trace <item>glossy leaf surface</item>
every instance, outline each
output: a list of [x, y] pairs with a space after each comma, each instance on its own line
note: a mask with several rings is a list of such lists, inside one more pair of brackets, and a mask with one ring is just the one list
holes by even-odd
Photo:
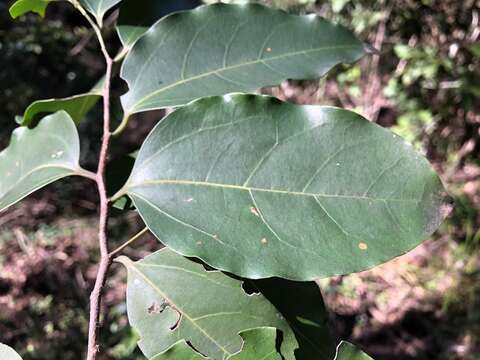
[[122, 0], [79, 0], [82, 6], [95, 16], [99, 24], [102, 24], [105, 13], [121, 1]]
[[305, 280], [365, 270], [406, 252], [419, 244], [437, 228], [446, 215], [445, 196], [442, 184], [428, 162], [403, 140], [389, 131], [369, 122], [356, 113], [336, 108], [316, 106], [297, 106], [266, 97], [250, 95], [230, 95], [199, 100], [172, 113], [153, 130], [140, 149], [131, 177], [118, 196], [128, 193], [148, 227], [162, 242], [183, 255], [197, 257], [215, 268], [253, 279], [276, 276], [297, 280]]
[[350, 343], [345, 341], [343, 341], [338, 345], [337, 350], [337, 352], [334, 360], [373, 360], [370, 356], [365, 353]]
[[293, 15], [259, 5], [236, 5], [215, 4], [188, 11], [176, 13], [164, 18], [154, 25], [135, 45], [127, 56], [122, 67], [121, 76], [127, 81], [130, 91], [121, 98], [126, 114], [185, 104], [197, 98], [212, 95], [220, 95], [236, 91], [250, 91], [265, 86], [276, 85], [286, 79], [318, 78], [338, 63], [355, 61], [364, 54], [363, 44], [349, 31], [314, 15], [302, 16]]
[[10, 347], [4, 344], [0, 343], [0, 359], [5, 360], [22, 360], [22, 359], [17, 353], [17, 352]]
[[164, 16], [176, 11], [193, 9], [202, 3], [198, 0], [164, 0], [160, 1], [144, 0], [124, 0], [121, 5], [117, 28], [118, 35], [124, 47], [129, 48], [157, 21]]
[[9, 146], [0, 153], [0, 200], [0, 211], [20, 200], [31, 193], [48, 184], [63, 177], [82, 174], [83, 170], [79, 167], [79, 158], [80, 150], [78, 134], [74, 123], [66, 112], [58, 112], [43, 119], [35, 129], [24, 127], [17, 128], [14, 132]]
[[43, 17], [45, 16], [45, 12], [48, 5], [52, 0], [18, 0], [10, 7], [9, 12], [12, 18], [16, 18], [29, 12], [34, 12]]
[[335, 353], [335, 341], [330, 331], [328, 321], [328, 314], [318, 285], [314, 282], [298, 282], [277, 278], [269, 278], [260, 280], [250, 281], [246, 280], [251, 287], [261, 292], [279, 311], [288, 322], [296, 337], [300, 347], [295, 352], [295, 356], [296, 360], [333, 360]]
[[[242, 338], [244, 342], [242, 348], [239, 353], [229, 356], [226, 360], [250, 360], [254, 359], [269, 360], [281, 360], [281, 357], [276, 348], [276, 344], [277, 330], [274, 328], [263, 327], [244, 331], [239, 334]], [[180, 341], [167, 351], [152, 358], [151, 360], [198, 360], [207, 359], [196, 352], [184, 341]]]
[[191, 261], [165, 248], [136, 263], [124, 257], [118, 258], [128, 269], [127, 307], [130, 324], [139, 331], [141, 338], [139, 346], [148, 358], [163, 352], [182, 339], [189, 341], [196, 350], [206, 356], [215, 359], [225, 359], [239, 351], [242, 345], [242, 340], [238, 333], [244, 330], [264, 326], [274, 327], [283, 331], [283, 340], [281, 349], [285, 359], [294, 359], [293, 352], [297, 345], [295, 338], [287, 323], [273, 306], [262, 295], [247, 295], [243, 290], [240, 281], [231, 278], [217, 271], [206, 271], [203, 265]]
[[83, 120], [88, 112], [92, 109], [102, 96], [104, 83], [103, 78], [87, 93], [72, 96], [67, 98], [39, 100], [34, 102], [28, 106], [24, 113], [23, 117], [18, 117], [17, 122], [23, 126], [30, 126], [38, 117], [47, 113], [52, 113], [63, 110], [68, 113], [73, 120], [77, 124]]

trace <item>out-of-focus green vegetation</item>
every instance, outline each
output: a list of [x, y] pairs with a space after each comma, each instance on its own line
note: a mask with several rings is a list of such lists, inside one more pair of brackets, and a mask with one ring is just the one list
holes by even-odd
[[[480, 2], [475, 0], [266, 0], [261, 2], [300, 13], [315, 12], [353, 29], [367, 43], [379, 51], [380, 55], [371, 55], [357, 64], [341, 67], [321, 81], [288, 82], [277, 88], [264, 90], [292, 102], [330, 104], [354, 109], [398, 133], [426, 154], [440, 173], [455, 201], [455, 209], [447, 223], [434, 239], [405, 257], [370, 272], [322, 281], [325, 295], [334, 315], [340, 336], [353, 338], [378, 359], [479, 359], [480, 343], [480, 57]], [[93, 285], [95, 266], [95, 190], [76, 180], [67, 180], [67, 186], [51, 186], [0, 216], [0, 340], [20, 350], [26, 359], [79, 359], [85, 343], [88, 289]], [[45, 20], [33, 15], [24, 16], [14, 22], [8, 16], [8, 0], [0, 3], [0, 146], [5, 146], [15, 125], [14, 119], [34, 100], [75, 94], [89, 89], [99, 77], [103, 64], [94, 39], [81, 18], [76, 15], [67, 4], [60, 3], [49, 6]], [[122, 280], [123, 273], [112, 277], [105, 303], [111, 310], [102, 343], [109, 347], [107, 359], [142, 359], [135, 350], [136, 335], [126, 324]], [[97, 112], [93, 111], [80, 127], [84, 149], [95, 149], [100, 132]], [[113, 220], [112, 237], [119, 242], [135, 230], [135, 218], [124, 224]], [[114, 146], [134, 149], [143, 139], [139, 136]], [[140, 128], [153, 126], [151, 121], [137, 122], [133, 119], [131, 125]], [[108, 35], [112, 48], [117, 41], [114, 32]], [[73, 199], [74, 206], [66, 208], [67, 200]], [[121, 92], [124, 85], [119, 83], [114, 91]], [[245, 3], [249, 0], [232, 0], [224, 2]]]

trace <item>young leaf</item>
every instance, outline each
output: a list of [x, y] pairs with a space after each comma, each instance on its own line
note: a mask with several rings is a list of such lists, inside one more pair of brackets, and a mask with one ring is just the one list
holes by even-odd
[[[242, 348], [239, 352], [228, 357], [227, 360], [250, 360], [254, 359], [269, 360], [281, 360], [281, 357], [276, 348], [277, 329], [269, 327], [263, 327], [244, 331], [239, 334], [242, 338], [244, 342]], [[149, 360], [198, 360], [207, 359], [194, 351], [186, 342], [182, 340], [163, 353], [156, 356]]]
[[61, 111], [44, 118], [35, 129], [24, 127], [17, 128], [14, 132], [9, 146], [0, 153], [0, 200], [0, 211], [17, 202], [31, 193], [48, 184], [61, 178], [72, 175], [82, 175], [85, 171], [79, 167], [79, 137], [74, 123], [66, 112]]
[[338, 345], [337, 350], [337, 352], [335, 357], [334, 360], [373, 360], [372, 358], [360, 350], [350, 343], [345, 341], [343, 341]]
[[17, 354], [15, 350], [14, 350], [10, 347], [4, 344], [0, 343], [0, 359], [5, 360], [22, 360], [22, 358]]
[[48, 5], [52, 0], [18, 0], [10, 7], [9, 12], [12, 18], [14, 19], [28, 12], [34, 12], [43, 17], [45, 16], [45, 12]]
[[298, 282], [277, 278], [270, 278], [261, 280], [249, 281], [246, 282], [262, 293], [277, 309], [288, 322], [296, 337], [300, 347], [295, 352], [295, 356], [296, 360], [332, 360], [336, 351], [335, 341], [330, 331], [328, 323], [328, 314], [318, 285], [314, 282]]
[[230, 95], [199, 100], [172, 113], [153, 130], [141, 147], [130, 178], [116, 197], [128, 193], [150, 230], [164, 243], [182, 255], [199, 257], [212, 267], [252, 279], [276, 276], [297, 280], [311, 280], [316, 278], [361, 271], [400, 255], [418, 245], [440, 225], [447, 213], [443, 186], [428, 162], [399, 137], [351, 111], [322, 106], [298, 106], [280, 102], [273, 98], [250, 95]]
[[235, 91], [249, 91], [265, 86], [275, 85], [288, 78], [299, 79], [320, 77], [336, 64], [344, 62], [354, 62], [365, 53], [363, 44], [350, 32], [315, 15], [297, 16], [259, 5], [228, 5], [222, 3], [199, 7], [195, 10], [175, 13], [160, 20], [143, 37], [138, 40], [123, 63], [121, 76], [127, 81], [130, 91], [121, 98], [126, 114], [185, 104], [196, 98], [212, 95], [220, 95]]
[[130, 323], [140, 332], [141, 338], [139, 346], [147, 357], [151, 357], [164, 351], [183, 338], [202, 354], [213, 359], [224, 359], [236, 353], [241, 349], [242, 341], [238, 333], [244, 330], [264, 326], [274, 327], [282, 331], [283, 339], [281, 350], [286, 359], [294, 359], [293, 352], [298, 345], [287, 323], [274, 307], [262, 295], [248, 295], [243, 291], [240, 281], [231, 278], [217, 271], [206, 271], [203, 265], [188, 260], [165, 248], [136, 263], [124, 257], [117, 259], [128, 268], [127, 310]]
[[122, 0], [79, 0], [82, 6], [95, 16], [96, 20], [102, 26], [104, 14]]
[[173, 12], [183, 10], [192, 9], [200, 5], [201, 1], [197, 0], [165, 0], [161, 1], [141, 0], [124, 0], [121, 5], [120, 9], [120, 13], [117, 24], [117, 32], [122, 43], [125, 48], [129, 48], [158, 20], [164, 16]]
[[23, 126], [28, 126], [34, 122], [37, 117], [47, 113], [53, 113], [62, 110], [66, 111], [73, 120], [77, 124], [83, 120], [88, 112], [89, 112], [102, 96], [104, 83], [103, 77], [89, 92], [61, 99], [51, 99], [35, 101], [25, 110], [23, 117], [18, 117], [16, 122]]

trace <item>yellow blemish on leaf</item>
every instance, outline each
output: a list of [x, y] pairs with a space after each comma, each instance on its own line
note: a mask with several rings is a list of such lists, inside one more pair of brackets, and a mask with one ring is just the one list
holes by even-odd
[[368, 245], [366, 243], [360, 242], [358, 245], [359, 249], [363, 251], [366, 251], [368, 249]]
[[196, 245], [200, 245], [199, 246], [203, 244], [202, 241], [198, 241], [197, 240]]
[[266, 238], [262, 238], [261, 241], [262, 244], [267, 244], [268, 240]]
[[266, 49], [267, 52], [271, 52], [272, 50], [270, 47]]

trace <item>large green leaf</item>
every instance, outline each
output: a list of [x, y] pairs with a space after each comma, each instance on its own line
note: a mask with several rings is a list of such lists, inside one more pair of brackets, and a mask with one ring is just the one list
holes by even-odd
[[22, 358], [17, 354], [15, 350], [14, 350], [10, 347], [1, 343], [0, 344], [0, 359], [5, 360], [22, 360]]
[[354, 112], [330, 107], [291, 105], [272, 98], [252, 95], [230, 95], [199, 100], [172, 113], [153, 130], [140, 149], [130, 178], [115, 198], [128, 193], [150, 230], [164, 243], [179, 253], [200, 258], [215, 268], [253, 279], [276, 276], [297, 280], [305, 280], [365, 270], [406, 252], [419, 244], [435, 230], [446, 216], [443, 185], [428, 162], [403, 140], [389, 131], [371, 123]]
[[45, 12], [48, 5], [52, 0], [18, 0], [14, 3], [13, 3], [9, 10], [10, 15], [14, 19], [26, 13], [30, 12], [34, 12], [38, 14], [43, 17], [45, 16]]
[[79, 0], [82, 6], [95, 16], [96, 19], [99, 24], [102, 25], [104, 14], [122, 0]]
[[17, 202], [31, 193], [48, 184], [61, 178], [72, 175], [81, 175], [86, 172], [79, 167], [79, 155], [80, 151], [78, 134], [74, 123], [68, 114], [62, 111], [46, 117], [42, 120], [36, 128], [32, 129], [25, 127], [17, 128], [14, 132], [9, 146], [0, 153], [0, 200], [0, 211]]
[[285, 320], [271, 304], [262, 295], [248, 295], [242, 290], [241, 281], [233, 279], [217, 271], [206, 271], [203, 265], [188, 260], [165, 248], [135, 263], [124, 257], [117, 259], [128, 268], [127, 306], [129, 322], [140, 332], [141, 338], [139, 346], [148, 358], [163, 352], [182, 339], [188, 341], [199, 352], [214, 359], [225, 359], [241, 350], [242, 341], [238, 333], [244, 330], [262, 326], [274, 327], [283, 331], [283, 340], [281, 350], [286, 359], [294, 359], [293, 350], [298, 346], [294, 335]]
[[337, 352], [335, 357], [334, 360], [373, 360], [372, 358], [350, 343], [346, 342], [347, 341], [342, 341], [338, 346], [337, 348]]
[[76, 123], [83, 121], [86, 115], [95, 105], [102, 96], [103, 92], [104, 81], [103, 77], [91, 90], [86, 93], [73, 96], [61, 99], [53, 99], [39, 100], [32, 103], [25, 111], [23, 117], [18, 117], [17, 121], [20, 125], [25, 126], [31, 125], [38, 117], [47, 113], [53, 113], [62, 110], [66, 111], [74, 121]]
[[160, 1], [144, 0], [124, 0], [121, 5], [120, 9], [120, 13], [117, 24], [117, 31], [120, 39], [125, 48], [129, 48], [158, 20], [164, 16], [173, 12], [183, 10], [195, 8], [202, 2], [198, 0], [164, 0]]
[[296, 337], [300, 347], [295, 352], [295, 356], [296, 360], [332, 360], [335, 353], [335, 341], [330, 331], [328, 324], [328, 316], [319, 287], [315, 282], [298, 282], [277, 278], [271, 278], [262, 280], [248, 281], [247, 279], [247, 284], [251, 285], [253, 289], [257, 289], [274, 305], [288, 322]]
[[[276, 348], [276, 344], [277, 330], [274, 328], [264, 327], [244, 331], [239, 334], [242, 338], [244, 342], [242, 349], [236, 354], [229, 356], [226, 360], [250, 360], [254, 359], [259, 360], [281, 360], [281, 357]], [[196, 352], [195, 352], [183, 339], [165, 352], [154, 357], [149, 360], [198, 360], [207, 359]]]
[[288, 78], [301, 79], [319, 77], [340, 62], [353, 62], [364, 54], [364, 46], [350, 31], [334, 25], [315, 15], [297, 16], [255, 4], [242, 6], [238, 5], [215, 4], [188, 11], [175, 13], [160, 20], [134, 46], [123, 63], [121, 76], [127, 81], [130, 91], [121, 98], [126, 114], [185, 104], [194, 99], [211, 95], [220, 95], [235, 91], [250, 91], [264, 86], [275, 85]]

